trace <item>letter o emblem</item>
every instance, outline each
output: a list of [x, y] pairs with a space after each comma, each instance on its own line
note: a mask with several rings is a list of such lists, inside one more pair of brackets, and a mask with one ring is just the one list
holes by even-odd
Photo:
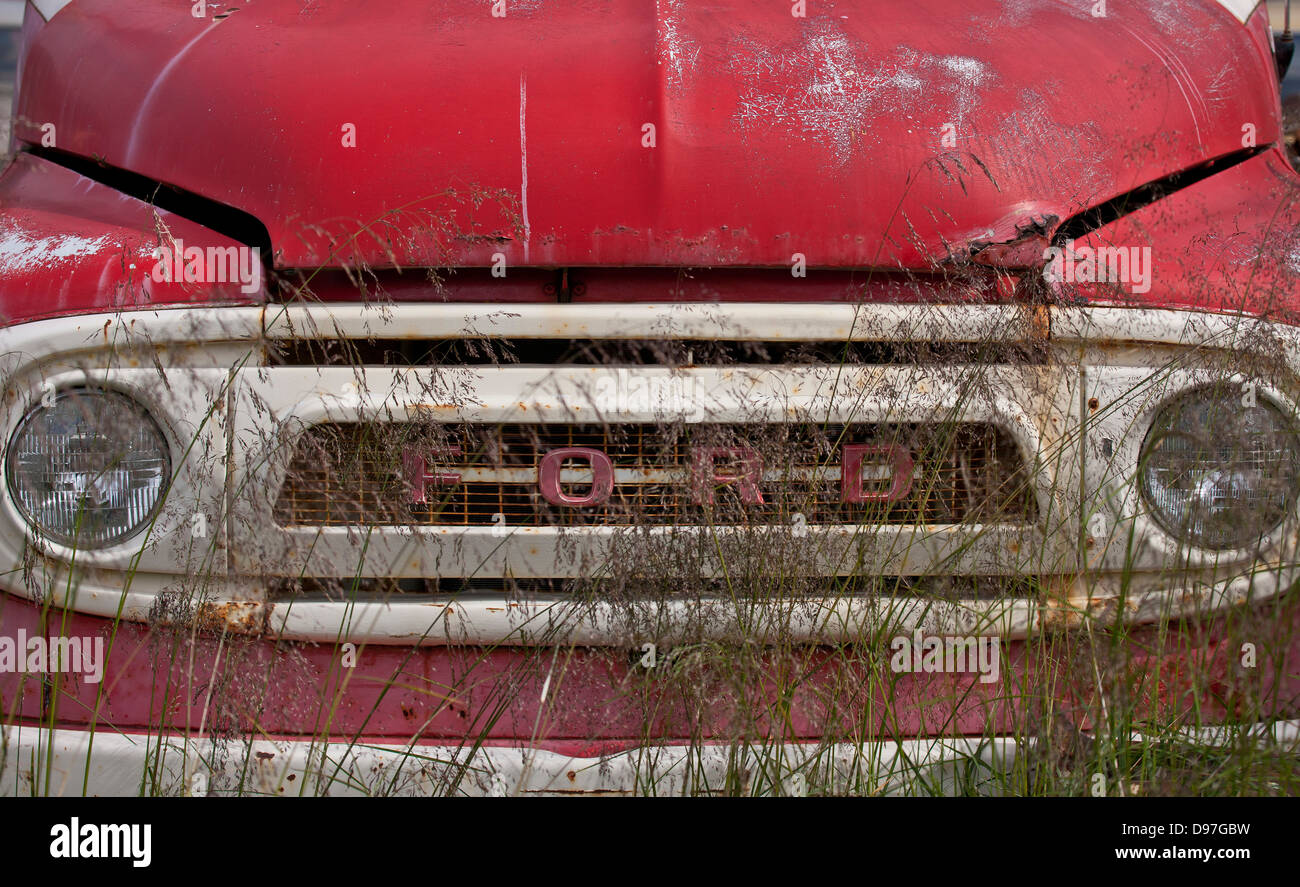
[[[601, 451], [583, 446], [551, 450], [541, 460], [538, 470], [538, 481], [541, 494], [550, 504], [574, 507], [588, 507], [598, 505], [606, 501], [612, 493], [614, 482], [614, 471], [610, 459]], [[582, 459], [588, 461], [593, 474], [591, 489], [583, 496], [566, 495], [561, 486], [561, 469], [564, 462], [572, 459]]]

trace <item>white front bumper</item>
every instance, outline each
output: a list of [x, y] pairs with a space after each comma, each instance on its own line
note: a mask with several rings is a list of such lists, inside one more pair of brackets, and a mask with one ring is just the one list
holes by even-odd
[[[530, 748], [328, 743], [297, 741], [214, 741], [103, 732], [91, 735], [82, 731], [9, 726], [3, 732], [0, 796], [51, 796], [224, 795], [299, 796], [748, 795], [925, 795], [1014, 793], [1025, 772], [1016, 763], [1035, 746], [1032, 739], [997, 737], [830, 744], [670, 745], [640, 747], [595, 758]], [[1238, 729], [1208, 728], [1185, 732], [1181, 738], [1191, 746], [1229, 745], [1248, 735], [1254, 742], [1286, 751], [1300, 750], [1300, 719]]]

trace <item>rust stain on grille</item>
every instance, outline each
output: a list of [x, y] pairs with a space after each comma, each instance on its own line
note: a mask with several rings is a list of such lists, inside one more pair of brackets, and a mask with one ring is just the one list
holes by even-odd
[[[316, 425], [300, 437], [273, 512], [281, 526], [584, 526], [784, 524], [905, 524], [1007, 523], [1033, 520], [1034, 507], [1024, 461], [1014, 441], [1002, 430], [983, 423], [919, 424], [690, 424], [461, 424], [429, 423], [343, 423]], [[539, 464], [549, 450], [589, 447], [608, 456], [616, 477], [611, 494], [601, 504], [581, 507], [551, 504], [539, 488]], [[893, 501], [843, 502], [839, 460], [846, 444], [899, 449], [911, 455], [911, 486]], [[753, 452], [761, 458], [761, 503], [744, 495], [744, 484], [719, 482], [705, 498], [698, 495], [698, 475], [692, 475], [693, 454], [701, 447]], [[592, 489], [591, 467], [579, 459], [562, 466], [560, 490], [580, 498]], [[893, 483], [890, 465], [867, 462], [861, 489], [883, 496]], [[429, 482], [423, 485], [424, 502], [417, 502], [403, 454], [420, 453]], [[720, 474], [744, 471], [722, 459], [717, 465]]]

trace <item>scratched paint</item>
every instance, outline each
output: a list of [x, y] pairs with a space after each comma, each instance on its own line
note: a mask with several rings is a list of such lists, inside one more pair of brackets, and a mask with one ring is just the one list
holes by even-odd
[[788, 130], [798, 137], [814, 139], [832, 148], [834, 160], [840, 165], [878, 145], [880, 137], [873, 132], [873, 121], [882, 115], [919, 116], [936, 101], [952, 123], [959, 126], [979, 104], [981, 91], [993, 83], [996, 76], [990, 64], [967, 55], [930, 55], [904, 45], [891, 47], [882, 58], [877, 49], [852, 39], [836, 21], [817, 20], [809, 24], [797, 40], [772, 48], [742, 40], [729, 52], [731, 69], [739, 81], [749, 84], [740, 96], [734, 118], [739, 126], [751, 132], [774, 128]]
[[35, 237], [29, 232], [12, 225], [0, 232], [0, 271], [8, 273], [21, 273], [64, 262], [93, 255], [101, 251], [108, 243], [108, 237], [83, 237], [72, 235], [58, 235]]

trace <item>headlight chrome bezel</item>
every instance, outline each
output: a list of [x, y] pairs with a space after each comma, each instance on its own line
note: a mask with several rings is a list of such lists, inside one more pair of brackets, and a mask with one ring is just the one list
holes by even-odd
[[[170, 490], [175, 463], [171, 439], [164, 426], [142, 402], [130, 392], [116, 386], [87, 380], [83, 383], [60, 386], [54, 392], [31, 404], [12, 428], [6, 442], [4, 469], [6, 492], [11, 506], [30, 536], [39, 541], [69, 551], [99, 552], [114, 549], [128, 543], [156, 521]], [[141, 430], [153, 437], [162, 460], [161, 481], [152, 503], [132, 525], [98, 538], [88, 537], [83, 533], [66, 533], [45, 524], [29, 508], [20, 492], [18, 444], [21, 438], [43, 414], [71, 398], [101, 397], [113, 400], [124, 407], [140, 425]]]

